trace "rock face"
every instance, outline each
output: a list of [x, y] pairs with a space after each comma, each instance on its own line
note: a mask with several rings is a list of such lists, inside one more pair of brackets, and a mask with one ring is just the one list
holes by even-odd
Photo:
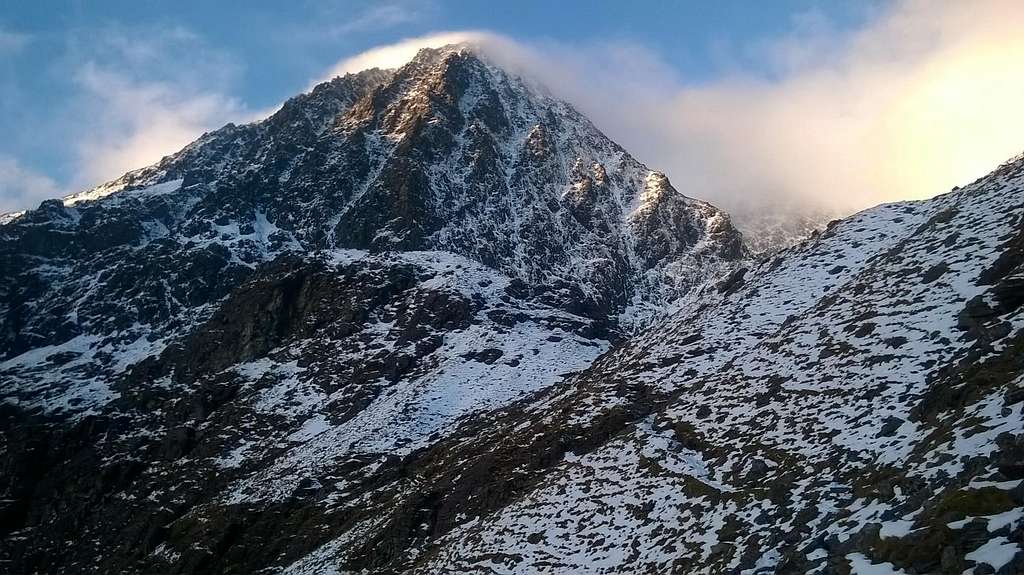
[[[399, 71], [372, 70], [331, 81], [289, 102], [269, 120], [210, 133], [179, 153], [109, 184], [3, 221], [0, 232], [0, 352], [0, 564], [11, 573], [848, 573], [884, 569], [906, 573], [1017, 573], [1024, 569], [1024, 410], [1021, 296], [1024, 259], [1024, 160], [1013, 161], [969, 187], [928, 201], [880, 206], [839, 222], [804, 242], [754, 265], [727, 215], [685, 195], [609, 141], [578, 113], [461, 45], [423, 52]], [[677, 310], [656, 324], [643, 319], [658, 307]]]

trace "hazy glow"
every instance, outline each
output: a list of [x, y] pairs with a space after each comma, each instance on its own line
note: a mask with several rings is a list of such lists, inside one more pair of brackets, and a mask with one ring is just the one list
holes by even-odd
[[898, 180], [894, 184], [916, 195], [926, 195], [941, 187], [969, 181], [990, 171], [994, 162], [1014, 155], [1024, 149], [1024, 118], [1020, 111], [1024, 96], [1024, 75], [1017, 70], [1024, 56], [1024, 40], [1019, 31], [1009, 43], [966, 47], [930, 61], [907, 88], [905, 96], [886, 113], [889, 138], [893, 140], [905, 134], [909, 169], [920, 176]]
[[[927, 197], [974, 180], [1024, 149], [1024, 75], [1018, 66], [1024, 55], [1024, 3], [994, 0], [981, 2], [905, 2], [850, 40], [836, 60], [799, 67], [775, 83], [736, 79], [696, 89], [683, 89], [672, 104], [679, 139], [691, 138], [713, 151], [711, 165], [734, 172], [728, 177], [711, 178], [711, 195], [732, 198], [764, 188], [806, 199], [823, 199], [846, 210], [888, 200]], [[680, 147], [694, 153], [694, 147], [680, 141]]]

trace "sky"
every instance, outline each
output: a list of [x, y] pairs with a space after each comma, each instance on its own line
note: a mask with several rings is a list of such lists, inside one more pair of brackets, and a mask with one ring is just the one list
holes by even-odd
[[926, 197], [969, 182], [1024, 149], [1024, 75], [1018, 63], [1024, 60], [1024, 4], [1015, 0], [819, 0], [643, 2], [544, 1], [486, 2], [427, 0], [252, 2], [54, 1], [6, 3], [0, 16], [0, 212], [34, 207], [43, 199], [80, 191], [156, 161], [223, 123], [255, 121], [273, 112], [284, 100], [335, 74], [371, 65], [398, 65], [419, 47], [465, 38], [483, 44], [498, 61], [538, 80], [582, 110], [601, 129], [654, 169], [664, 170], [679, 190], [733, 209], [782, 202], [851, 211], [884, 201]]

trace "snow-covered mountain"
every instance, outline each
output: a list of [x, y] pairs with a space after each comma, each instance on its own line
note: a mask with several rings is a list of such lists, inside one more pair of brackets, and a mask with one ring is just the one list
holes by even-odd
[[[78, 568], [157, 558], [154, 545], [140, 541], [127, 556], [70, 550], [153, 528], [153, 502], [177, 519], [201, 497], [232, 504], [288, 500], [311, 489], [336, 462], [400, 458], [452, 432], [460, 418], [509, 404], [589, 366], [611, 343], [667, 305], [735, 268], [745, 256], [741, 237], [720, 209], [678, 193], [665, 177], [636, 161], [570, 106], [496, 67], [465, 45], [423, 51], [399, 71], [371, 70], [335, 79], [291, 100], [266, 121], [210, 132], [180, 152], [105, 185], [6, 218], [0, 230], [0, 376], [4, 385], [8, 508], [9, 562], [25, 569]], [[79, 478], [126, 473], [121, 487], [86, 491], [119, 500], [116, 527], [89, 505], [74, 511], [80, 536], [49, 528], [47, 485], [74, 493], [56, 466]], [[87, 449], [73, 471], [58, 454], [37, 452], [38, 441], [61, 450]], [[30, 428], [35, 440], [14, 437]]]
[[1024, 569], [1024, 330], [1024, 160], [1014, 160], [969, 187], [926, 201], [881, 206], [847, 218], [772, 258], [754, 262], [726, 213], [685, 195], [609, 140], [575, 110], [463, 45], [422, 52], [402, 69], [345, 75], [297, 97], [264, 122], [218, 129], [162, 162], [76, 196], [52, 201], [0, 224], [0, 373], [4, 402], [0, 403], [0, 564], [12, 572], [265, 573], [1016, 573]]
[[[79, 409], [90, 409], [116, 395], [103, 383], [146, 354], [155, 353], [211, 315], [218, 302], [265, 263], [283, 254], [352, 249], [375, 253], [394, 251], [441, 251], [467, 257], [508, 276], [522, 293], [559, 309], [615, 326], [628, 326], [692, 288], [732, 268], [744, 255], [741, 238], [722, 211], [678, 193], [662, 174], [649, 170], [604, 136], [570, 106], [550, 98], [476, 56], [467, 46], [422, 51], [410, 64], [395, 72], [372, 70], [339, 78], [292, 100], [265, 122], [227, 127], [203, 137], [179, 153], [93, 190], [47, 203], [5, 225], [0, 233], [0, 259], [9, 271], [0, 281], [2, 339], [0, 354], [8, 358], [38, 349], [107, 349], [93, 370], [106, 370], [103, 376], [33, 362], [32, 369], [64, 374], [55, 398], [46, 398], [47, 379], [28, 373], [40, 402], [80, 401]], [[68, 396], [69, 380], [86, 389]]]
[[834, 224], [825, 233], [724, 282], [718, 294], [604, 355], [586, 372], [525, 405], [493, 414], [493, 420], [434, 450], [447, 456], [447, 468], [429, 467], [419, 479], [425, 483], [463, 476], [484, 457], [515, 462], [508, 483], [527, 486], [497, 505], [456, 526], [407, 556], [416, 573], [481, 571], [499, 565], [496, 572], [559, 572], [700, 573], [1021, 573], [1024, 566], [1024, 160], [1017, 159], [968, 187], [932, 200], [880, 206]]

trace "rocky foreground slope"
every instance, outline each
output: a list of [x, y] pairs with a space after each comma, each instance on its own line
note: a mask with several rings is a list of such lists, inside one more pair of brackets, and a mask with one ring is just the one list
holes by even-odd
[[[451, 505], [470, 498], [456, 490], [464, 477], [480, 466], [497, 467], [512, 485], [527, 485], [490, 512], [475, 515], [403, 557], [413, 572], [851, 573], [1024, 573], [1024, 274], [1024, 160], [1016, 160], [966, 188], [928, 201], [880, 206], [834, 224], [822, 234], [723, 283], [716, 295], [602, 356], [583, 375], [503, 412], [422, 455], [424, 484], [445, 484]], [[410, 480], [407, 493], [424, 493]]]
[[[425, 51], [399, 71], [368, 71], [324, 84], [259, 124], [225, 127], [154, 166], [77, 197], [49, 202], [0, 226], [1, 325], [0, 566], [14, 573], [1017, 573], [1024, 570], [1024, 160], [1012, 161], [970, 186], [927, 201], [886, 205], [852, 216], [773, 258], [743, 268], [746, 250], [725, 213], [676, 192], [664, 177], [641, 166], [574, 111], [462, 47]], [[651, 326], [644, 316], [671, 304], [677, 312]]]
[[884, 205], [836, 223], [811, 240], [729, 278], [695, 306], [610, 351], [577, 376], [511, 406], [465, 422], [456, 433], [403, 459], [395, 477], [358, 495], [347, 509], [374, 509], [368, 517], [349, 519], [309, 553], [287, 565], [285, 573], [354, 572], [466, 573], [1016, 573], [1024, 571], [1024, 255], [1024, 160], [1015, 160], [964, 189], [928, 201]]

